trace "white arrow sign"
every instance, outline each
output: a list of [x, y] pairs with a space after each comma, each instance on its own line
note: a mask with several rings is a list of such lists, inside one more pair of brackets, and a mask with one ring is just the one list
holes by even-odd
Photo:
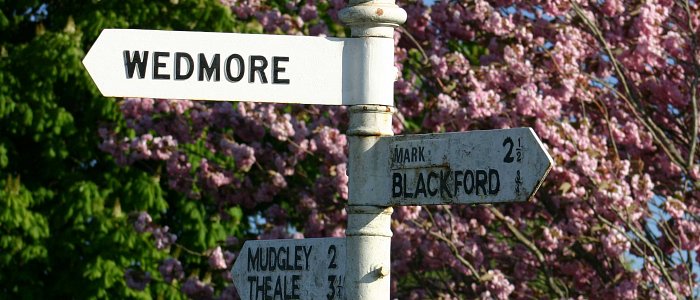
[[195, 32], [118, 29], [105, 29], [84, 58], [83, 63], [103, 95], [115, 97], [141, 97], [179, 99], [244, 101], [339, 105], [372, 104], [393, 105], [393, 82], [397, 73], [393, 63], [393, 40], [381, 38], [329, 38], [321, 37]]
[[346, 265], [346, 240], [342, 238], [311, 238], [309, 239], [264, 240], [246, 241], [231, 271], [233, 281], [242, 300], [291, 299], [309, 300], [318, 299], [345, 299], [343, 290]]
[[361, 180], [378, 184], [352, 183], [359, 193], [366, 196], [359, 199], [367, 199], [365, 204], [389, 206], [394, 205], [464, 204], [526, 201], [532, 197], [551, 168], [553, 161], [532, 129], [528, 128], [511, 129], [386, 137], [381, 139], [369, 153], [365, 153], [363, 159], [373, 159], [382, 163], [378, 163], [375, 170], [369, 170]]

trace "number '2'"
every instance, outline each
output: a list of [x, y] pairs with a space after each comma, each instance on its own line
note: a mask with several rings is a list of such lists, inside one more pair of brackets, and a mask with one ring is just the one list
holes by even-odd
[[503, 160], [506, 163], [511, 163], [514, 161], [514, 157], [512, 155], [514, 144], [513, 140], [509, 137], [507, 137], [503, 142], [503, 147], [507, 147], [505, 146], [508, 145], [508, 151], [505, 156]]

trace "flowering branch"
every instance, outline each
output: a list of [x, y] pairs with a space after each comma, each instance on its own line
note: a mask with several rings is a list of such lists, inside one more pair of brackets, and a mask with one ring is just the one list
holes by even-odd
[[[454, 243], [454, 242], [446, 237], [441, 227], [438, 226], [438, 233], [430, 229], [434, 226], [425, 224], [421, 224], [414, 220], [411, 220], [414, 224], [424, 229], [432, 236], [444, 242], [450, 249], [452, 253], [459, 262], [463, 265], [470, 270], [471, 275], [476, 281], [480, 283], [485, 280], [489, 280], [486, 278], [482, 278], [482, 277], [474, 266], [465, 258], [459, 253], [459, 250]], [[431, 211], [424, 207], [428, 215], [431, 220], [431, 224], [435, 224], [435, 221]]]
[[[428, 56], [422, 46], [409, 31], [405, 30], [403, 27], [399, 26], [397, 29], [403, 34], [405, 34], [417, 48], [421, 54], [423, 58], [423, 59], [422, 63], [429, 66], [431, 65], [431, 62]], [[447, 88], [439, 77], [435, 76], [436, 77], [433, 77], [437, 82], [443, 92], [448, 92], [448, 88]]]
[[627, 77], [622, 69], [624, 68], [617, 59], [608, 43], [598, 27], [594, 22], [587, 17], [580, 7], [575, 1], [571, 1], [572, 6], [576, 14], [591, 31], [603, 48], [613, 66], [616, 76], [621, 83], [625, 92], [624, 95], [620, 93], [615, 93], [619, 96], [626, 102], [637, 119], [641, 121], [643, 125], [647, 128], [656, 142], [675, 164], [683, 168], [688, 172], [690, 167], [682, 158], [679, 152], [671, 141], [667, 138], [665, 133], [655, 124], [653, 120], [642, 107], [638, 94], [633, 92], [627, 80]]
[[699, 47], [696, 34], [697, 30], [694, 25], [691, 17], [690, 0], [685, 0], [683, 3], [683, 8], [685, 11], [687, 18], [687, 24], [692, 45], [691, 50], [691, 55], [694, 63], [695, 77], [690, 85], [691, 93], [692, 123], [689, 157], [688, 158], [688, 164], [689, 168], [692, 168], [695, 158], [696, 147], [698, 142], [698, 129], [699, 125], [698, 116], [698, 108], [697, 99], [698, 81], [700, 78], [700, 63], [696, 54], [699, 49]]
[[[651, 250], [655, 258], [652, 262], [657, 266], [662, 273], [664, 279], [672, 290], [676, 298], [680, 299], [677, 289], [673, 284], [673, 281], [663, 261], [667, 261], [665, 255], [661, 249], [655, 244], [650, 241], [642, 234], [626, 219], [620, 218], [618, 211], [615, 211], [619, 218], [624, 221], [627, 228], [641, 241]], [[600, 214], [596, 213], [595, 215], [597, 219], [623, 235], [632, 245], [636, 244], [636, 240], [629, 236], [627, 232], [624, 231]], [[636, 248], [643, 253], [637, 246]]]
[[546, 267], [547, 263], [545, 258], [543, 254], [537, 247], [534, 243], [525, 237], [524, 234], [513, 225], [508, 220], [498, 209], [491, 205], [488, 205], [489, 210], [495, 215], [497, 219], [501, 221], [505, 224], [507, 229], [516, 237], [516, 239], [529, 249], [537, 258], [540, 263], [540, 266], [544, 272], [547, 278], [547, 283], [550, 289], [554, 291], [560, 298], [566, 298], [566, 293], [559, 287], [551, 273], [550, 269]]

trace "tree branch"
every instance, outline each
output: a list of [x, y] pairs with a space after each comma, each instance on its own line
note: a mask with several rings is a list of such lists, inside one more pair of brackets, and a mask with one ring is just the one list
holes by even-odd
[[698, 129], [699, 125], [698, 116], [698, 107], [697, 100], [698, 80], [700, 77], [700, 62], [698, 62], [698, 57], [695, 52], [697, 52], [699, 48], [696, 34], [697, 30], [694, 25], [691, 16], [691, 12], [689, 0], [685, 0], [683, 7], [686, 13], [687, 19], [687, 24], [692, 42], [691, 55], [694, 63], [693, 65], [696, 75], [690, 87], [691, 91], [692, 124], [691, 132], [692, 136], [689, 140], [691, 141], [688, 159], [688, 165], [689, 169], [692, 169], [695, 159], [695, 154], [698, 141]]
[[522, 234], [513, 224], [509, 223], [507, 219], [498, 209], [493, 206], [489, 205], [488, 207], [491, 212], [495, 215], [497, 219], [504, 223], [509, 231], [516, 237], [516, 239], [532, 252], [537, 258], [540, 263], [540, 266], [544, 272], [547, 279], [547, 283], [550, 289], [556, 293], [560, 298], [566, 298], [566, 293], [559, 287], [551, 273], [551, 270], [547, 267], [547, 263], [545, 258], [541, 251], [537, 248], [535, 244]]
[[[644, 125], [651, 134], [656, 143], [669, 157], [674, 163], [683, 168], [688, 172], [689, 170], [688, 165], [674, 145], [665, 135], [664, 131], [657, 126], [654, 121], [643, 108], [638, 95], [631, 88], [626, 76], [620, 63], [615, 56], [602, 33], [600, 31], [596, 24], [585, 15], [579, 5], [574, 1], [569, 1], [572, 5], [573, 9], [576, 14], [593, 34], [596, 39], [602, 46], [612, 65], [616, 75], [623, 88], [625, 97], [620, 97], [627, 103], [635, 117]], [[623, 94], [617, 92], [618, 97]]]
[[[665, 265], [662, 261], [666, 259], [665, 255], [658, 246], [652, 243], [643, 235], [627, 220], [621, 217], [617, 210], [613, 210], [617, 215], [620, 220], [624, 220], [626, 227], [643, 243], [651, 250], [654, 257], [653, 263], [657, 265], [662, 274], [663, 278], [671, 289], [676, 298], [680, 299], [679, 294]], [[632, 243], [634, 239], [628, 235], [629, 234], [601, 215], [596, 213], [596, 218], [621, 234], [629, 241]]]
[[[425, 229], [430, 235], [446, 243], [452, 253], [458, 261], [468, 269], [469, 269], [472, 275], [477, 282], [482, 283], [484, 280], [483, 276], [479, 273], [477, 269], [465, 258], [459, 253], [459, 250], [452, 240], [447, 238], [444, 233], [442, 229], [438, 227], [439, 234], [429, 229], [433, 226], [426, 226], [415, 221], [416, 220], [410, 220], [415, 224], [420, 227]], [[427, 213], [431, 221], [431, 224], [435, 224], [435, 221], [431, 211], [426, 207], [422, 207]]]

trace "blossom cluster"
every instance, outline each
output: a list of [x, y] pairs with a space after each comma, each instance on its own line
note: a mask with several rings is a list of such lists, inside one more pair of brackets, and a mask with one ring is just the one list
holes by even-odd
[[163, 226], [158, 225], [154, 223], [151, 216], [146, 212], [140, 212], [136, 217], [136, 219], [133, 224], [135, 230], [140, 233], [151, 233], [156, 249], [162, 250], [170, 246], [175, 243], [177, 239], [176, 235], [169, 232], [169, 228], [167, 225]]

